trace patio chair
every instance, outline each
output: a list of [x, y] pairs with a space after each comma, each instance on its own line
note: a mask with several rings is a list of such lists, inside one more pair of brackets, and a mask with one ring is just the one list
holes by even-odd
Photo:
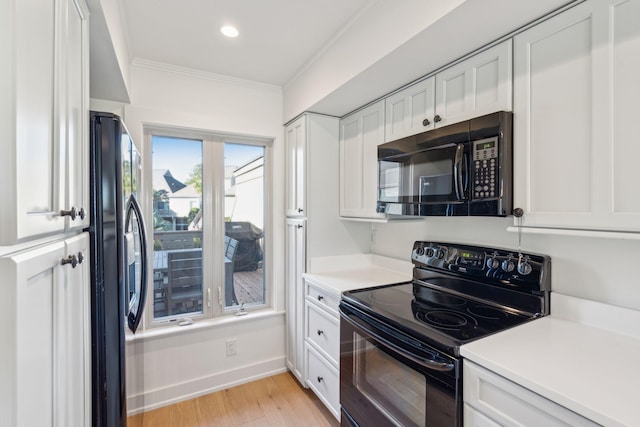
[[202, 249], [193, 249], [195, 250], [168, 251], [167, 265], [168, 275], [167, 298], [169, 303], [168, 310], [168, 315], [177, 314], [193, 311], [198, 311], [202, 309]]

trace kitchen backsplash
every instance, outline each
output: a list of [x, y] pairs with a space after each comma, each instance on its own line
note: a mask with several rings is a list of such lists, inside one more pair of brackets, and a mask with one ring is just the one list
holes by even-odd
[[[635, 239], [608, 237], [592, 237], [598, 233], [590, 233], [583, 236], [576, 235], [539, 234], [522, 232], [522, 250], [549, 255], [552, 259], [552, 291], [613, 305], [640, 310], [640, 288], [637, 284], [638, 269], [637, 265], [640, 260], [640, 239]], [[372, 253], [402, 259], [409, 259], [412, 243], [416, 240], [444, 241], [501, 247], [511, 249], [518, 249], [518, 233], [506, 230], [513, 225], [513, 218], [456, 218], [447, 217], [443, 218], [427, 218], [422, 221], [414, 221], [372, 224]]]

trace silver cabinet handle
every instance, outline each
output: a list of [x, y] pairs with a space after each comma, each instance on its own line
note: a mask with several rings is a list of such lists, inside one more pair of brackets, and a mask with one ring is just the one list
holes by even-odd
[[321, 295], [318, 295], [317, 298], [318, 301], [321, 301], [325, 298]]
[[431, 124], [429, 123], [431, 123], [429, 119], [425, 118], [422, 123], [424, 127], [425, 125], [425, 127], [429, 125]]
[[434, 118], [434, 122], [438, 123], [438, 122], [442, 121], [442, 119], [440, 115], [436, 115]]
[[303, 225], [302, 224], [298, 224], [296, 227], [299, 229], [303, 228]]
[[60, 212], [60, 216], [68, 216], [73, 220], [75, 221], [76, 217], [78, 217], [79, 216], [81, 220], [84, 220], [86, 215], [84, 208], [80, 208], [78, 212], [75, 207], [73, 207], [69, 210], [61, 210]]
[[77, 213], [75, 207], [73, 207], [69, 210], [61, 210], [60, 212], [60, 216], [70, 216], [71, 218], [71, 220], [75, 220], [77, 215]]
[[317, 376], [317, 380], [319, 383], [323, 381], [325, 379], [321, 376]]
[[77, 258], [78, 262], [78, 264], [82, 264], [82, 262], [83, 262], [85, 258], [83, 254], [81, 253], [83, 252], [78, 252]]
[[302, 208], [298, 208], [297, 211], [298, 213], [302, 213], [303, 211], [303, 209]]
[[76, 267], [78, 264], [78, 260], [76, 256], [74, 255], [70, 255], [66, 258], [63, 258], [61, 261], [61, 265], [64, 265], [71, 264], [72, 268], [76, 268]]
[[324, 332], [321, 330], [317, 330], [317, 332], [318, 336], [322, 335]]

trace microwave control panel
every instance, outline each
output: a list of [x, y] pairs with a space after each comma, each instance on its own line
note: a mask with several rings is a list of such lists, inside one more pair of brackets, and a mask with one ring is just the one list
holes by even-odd
[[499, 197], [498, 178], [498, 136], [475, 141], [473, 141], [473, 163], [472, 168], [473, 172], [473, 191], [474, 199], [489, 199]]

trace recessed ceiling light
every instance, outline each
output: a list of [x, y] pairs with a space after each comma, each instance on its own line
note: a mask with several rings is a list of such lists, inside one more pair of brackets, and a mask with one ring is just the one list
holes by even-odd
[[237, 37], [239, 33], [237, 29], [235, 27], [227, 25], [228, 26], [223, 26], [221, 29], [222, 34], [228, 37], [232, 38]]

